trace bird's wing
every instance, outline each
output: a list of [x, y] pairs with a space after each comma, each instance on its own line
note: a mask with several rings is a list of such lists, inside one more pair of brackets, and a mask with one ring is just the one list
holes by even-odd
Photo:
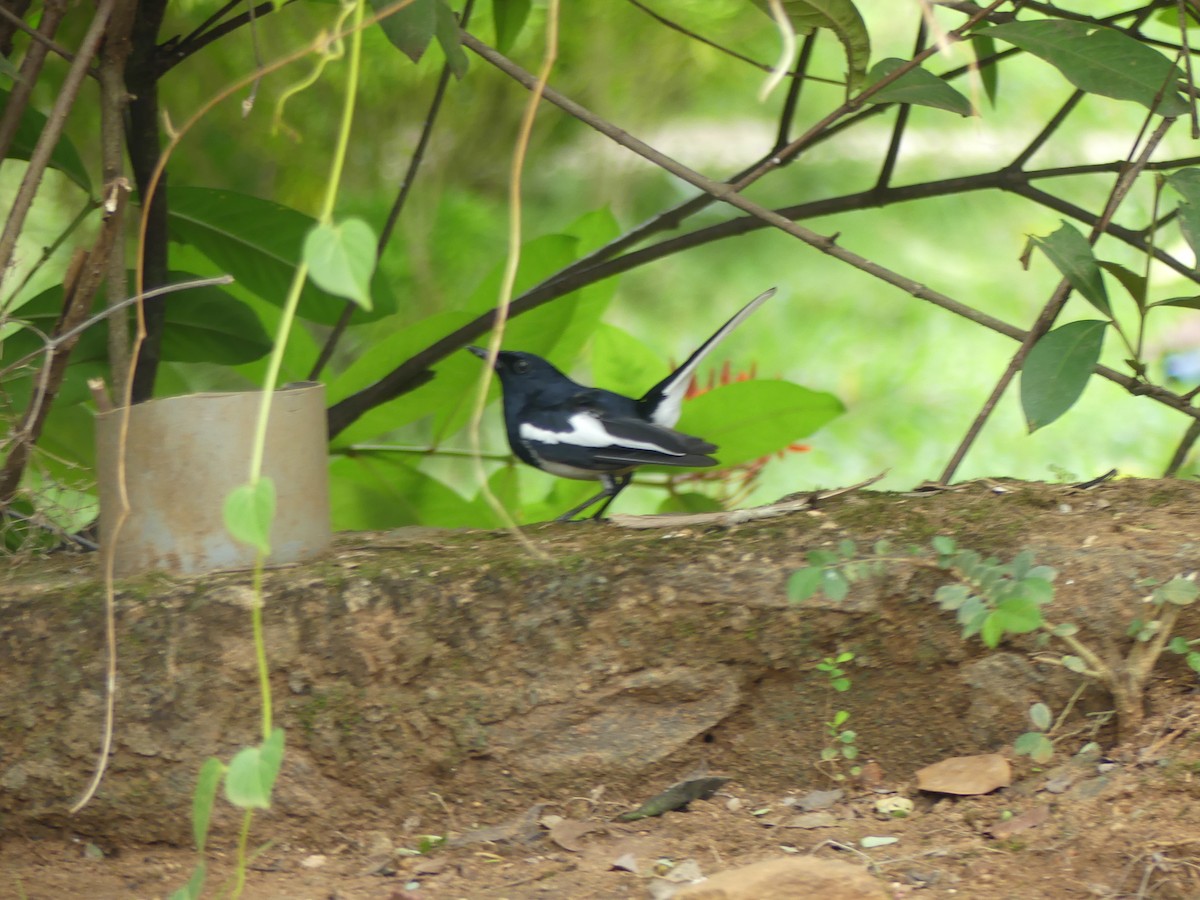
[[727, 322], [701, 346], [675, 371], [648, 391], [637, 403], [642, 415], [657, 425], [671, 427], [679, 420], [682, 401], [695, 370], [706, 355], [759, 307], [764, 302], [776, 293], [776, 288], [771, 288], [752, 300]]
[[718, 449], [713, 444], [662, 426], [592, 408], [557, 410], [528, 419], [519, 426], [519, 436], [529, 450], [542, 461], [589, 471], [617, 471], [639, 465], [651, 464], [690, 467], [716, 466], [717, 461], [707, 454]]

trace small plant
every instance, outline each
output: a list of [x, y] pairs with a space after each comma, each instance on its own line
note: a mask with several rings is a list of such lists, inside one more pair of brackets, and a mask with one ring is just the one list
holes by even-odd
[[1019, 755], [1027, 755], [1035, 762], [1042, 764], [1047, 762], [1053, 757], [1054, 745], [1049, 736], [1053, 723], [1051, 712], [1044, 703], [1038, 702], [1030, 707], [1029, 716], [1034, 729], [1019, 736], [1014, 743], [1014, 751]]
[[[843, 762], [852, 763], [848, 773], [855, 778], [861, 773], [861, 767], [854, 763], [859, 754], [856, 742], [856, 732], [845, 727], [851, 715], [846, 709], [838, 709], [825, 724], [826, 746], [821, 750], [820, 759], [821, 765], [834, 781], [845, 781], [846, 775], [840, 770]], [[854, 657], [853, 652], [843, 651], [835, 656], [826, 657], [815, 668], [827, 676], [828, 684], [835, 692], [844, 693], [850, 690], [851, 681], [843, 665], [852, 661]]]
[[1143, 694], [1146, 682], [1164, 648], [1184, 655], [1192, 668], [1200, 673], [1200, 652], [1191, 648], [1200, 641], [1170, 636], [1183, 607], [1193, 604], [1200, 594], [1194, 574], [1176, 576], [1164, 582], [1142, 581], [1139, 586], [1154, 588], [1144, 599], [1150, 614], [1135, 620], [1128, 631], [1135, 643], [1125, 658], [1110, 664], [1078, 638], [1079, 627], [1067, 622], [1055, 624], [1047, 619], [1043, 611], [1054, 599], [1055, 568], [1034, 565], [1033, 554], [1025, 549], [1007, 563], [958, 546], [951, 537], [934, 536], [928, 549], [913, 547], [905, 553], [896, 553], [888, 541], [876, 541], [869, 556], [861, 557], [853, 541], [842, 540], [835, 550], [818, 549], [808, 553], [809, 565], [794, 572], [788, 582], [789, 600], [799, 604], [820, 592], [835, 602], [845, 599], [852, 584], [884, 575], [890, 566], [906, 566], [933, 569], [947, 573], [952, 580], [936, 589], [932, 599], [944, 610], [954, 613], [964, 640], [977, 635], [987, 648], [995, 648], [1006, 636], [1039, 632], [1039, 647], [1063, 646], [1064, 650], [1038, 653], [1039, 661], [1058, 665], [1101, 683], [1113, 696], [1120, 738], [1135, 734], [1144, 717]]

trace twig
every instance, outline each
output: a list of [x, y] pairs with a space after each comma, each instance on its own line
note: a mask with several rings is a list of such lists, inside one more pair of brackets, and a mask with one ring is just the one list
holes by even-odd
[[776, 141], [771, 153], [776, 154], [782, 151], [790, 142], [791, 125], [800, 98], [816, 40], [815, 30], [804, 38], [796, 68], [781, 111]]
[[[157, 77], [161, 77], [177, 65], [207, 45], [247, 24], [280, 8], [290, 5], [295, 0], [287, 0], [277, 5], [269, 0], [208, 30], [198, 34], [194, 32], [182, 41], [162, 48], [155, 66]], [[238, 3], [230, 3], [227, 8], [231, 8]]]
[[1046, 142], [1063, 123], [1085, 95], [1084, 91], [1076, 89], [1058, 111], [1054, 114], [1046, 125], [1030, 142], [1026, 147], [1006, 168], [1010, 171], [1020, 171], [1030, 159]]
[[[766, 72], [771, 72], [773, 67], [749, 57], [691, 30], [648, 7], [638, 0], [628, 0], [629, 3], [666, 27], [735, 59]], [[820, 82], [840, 85], [845, 82], [804, 74], [805, 66], [802, 61], [795, 69], [787, 74], [794, 78], [798, 77]], [[815, 37], [816, 29], [806, 37], [806, 43]]]
[[[74, 54], [48, 36], [54, 32], [66, 8], [65, 3], [45, 3], [43, 16], [38, 29], [32, 28], [5, 6], [0, 5], [0, 16], [31, 38], [32, 42], [44, 49], [40, 56], [44, 58], [46, 51], [51, 51], [69, 62], [74, 60]], [[27, 78], [23, 70], [22, 71], [22, 82]]]
[[[885, 189], [890, 185], [898, 157], [900, 148], [911, 110], [911, 104], [900, 104], [885, 158], [875, 185], [876, 192]], [[927, 32], [927, 22], [923, 15], [919, 22], [917, 34], [915, 39], [914, 54], [919, 54], [924, 48]]]
[[1200, 419], [1194, 419], [1189, 425], [1174, 452], [1170, 461], [1163, 474], [1164, 478], [1174, 478], [1187, 458], [1194, 444], [1200, 436]]
[[235, 280], [229, 275], [222, 275], [165, 285], [148, 291], [140, 295], [133, 295], [85, 320], [61, 334], [47, 340], [44, 347], [31, 352], [0, 369], [0, 379], [16, 369], [24, 365], [42, 353], [54, 351], [64, 343], [75, 338], [84, 331], [114, 314], [134, 304], [141, 298], [148, 299], [188, 289], [231, 284]]

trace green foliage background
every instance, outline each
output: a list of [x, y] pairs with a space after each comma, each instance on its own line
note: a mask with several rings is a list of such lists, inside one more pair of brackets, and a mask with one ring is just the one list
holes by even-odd
[[[916, 299], [766, 227], [667, 257], [585, 289], [575, 304], [553, 303], [513, 322], [506, 346], [543, 353], [579, 379], [639, 394], [752, 296], [775, 284], [781, 292], [722, 345], [715, 360], [837, 397], [847, 411], [803, 439], [809, 450], [770, 461], [743, 502], [767, 502], [789, 492], [858, 482], [887, 469], [884, 488], [902, 489], [936, 477], [1016, 348], [1015, 343]], [[324, 376], [334, 402], [493, 304], [507, 235], [506, 176], [525, 90], [473, 56], [464, 79], [452, 81], [428, 154], [375, 279], [377, 314], [357, 316]], [[565, 3], [552, 87], [702, 173], [722, 179], [770, 151], [787, 87], [758, 100], [765, 73], [656, 22], [633, 3]], [[1063, 214], [994, 189], [840, 213], [807, 222], [851, 250], [1004, 320], [1027, 327], [1061, 276], [1043, 255], [1021, 264], [1028, 236], [1055, 232]], [[368, 414], [333, 442], [334, 525], [345, 528], [493, 524], [465, 455], [464, 400], [479, 362], [463, 352], [439, 364], [435, 381]], [[522, 195], [526, 242], [520, 288], [695, 191], [546, 104], [535, 126]], [[287, 104], [279, 133], [272, 131], [273, 104], [314, 64], [311, 57], [264, 78], [248, 117], [235, 99], [216, 106], [184, 140], [169, 165], [173, 209], [185, 210], [188, 187], [220, 188], [315, 214], [341, 100], [339, 63]], [[1069, 415], [1030, 435], [1017, 390], [1008, 390], [957, 477], [1091, 478], [1113, 467], [1128, 475], [1159, 475], [1187, 424], [1180, 414], [1093, 377]], [[1073, 89], [1056, 68], [1027, 54], [1004, 61], [992, 103], [984, 79], [961, 78], [953, 84], [982, 109], [978, 118], [913, 105], [893, 184], [950, 178], [1001, 165], [1024, 148]], [[414, 65], [374, 26], [365, 33], [363, 85], [338, 217], [359, 216], [379, 231], [416, 144], [444, 56], [435, 44]], [[747, 197], [772, 207], [869, 190], [877, 178], [897, 112], [895, 106], [816, 145], [797, 162], [746, 190]], [[17, 266], [0, 297], [18, 317], [59, 280], [71, 248], [92, 240], [98, 212], [14, 298], [6, 291], [85, 203], [77, 184], [51, 169], [22, 238]], [[1136, 103], [1088, 95], [1063, 130], [1029, 164], [1033, 168], [1116, 161], [1129, 153], [1146, 111]], [[161, 81], [162, 111], [175, 126], [256, 64], [251, 33], [245, 27], [184, 60]], [[28, 476], [28, 490], [87, 489], [92, 416], [78, 378], [75, 392], [56, 404], [40, 445], [47, 452]], [[780, 38], [769, 19], [744, 0], [681, 0], [655, 9], [754, 60], [774, 61]], [[495, 406], [483, 435], [495, 488], [530, 522], [548, 517], [591, 489], [511, 468]], [[257, 387], [264, 360], [186, 359], [179, 353], [161, 368], [155, 394]], [[254, 34], [263, 61], [294, 51], [332, 20], [334, 4], [298, 1], [260, 19]], [[799, 130], [844, 100], [845, 53], [836, 39], [820, 36], [808, 71], [830, 81], [807, 81], [795, 115]], [[911, 57], [919, 6], [867, 0], [858, 4], [872, 39], [871, 61]], [[1146, 356], [1153, 378], [1164, 350], [1200, 344], [1195, 310], [1164, 310], [1149, 320]], [[282, 379], [303, 380], [331, 322], [307, 322], [288, 347]], [[1111, 173], [1056, 179], [1057, 196], [1096, 210], [1112, 185]], [[531, 71], [540, 59], [547, 6], [537, 2], [508, 55]], [[95, 179], [96, 116], [79, 103], [68, 124], [68, 135]], [[160, 37], [187, 33], [213, 9], [209, 2], [172, 3]], [[175, 243], [171, 268], [201, 275], [227, 270], [192, 244]], [[1140, 178], [1117, 219], [1144, 223], [1154, 203], [1152, 178]], [[1190, 295], [1196, 288], [1172, 270], [1154, 266], [1151, 299]], [[236, 284], [227, 290], [273, 334], [279, 309]], [[623, 512], [658, 509], [663, 492], [644, 488], [621, 497]], [[1124, 244], [1102, 239], [1103, 255], [1141, 272], [1143, 258]], [[48, 110], [61, 78], [61, 66], [36, 84], [33, 106]], [[474, 7], [469, 30], [494, 44], [491, 3]], [[1195, 143], [1178, 127], [1163, 144], [1162, 157], [1195, 154]], [[939, 72], [975, 58], [964, 42], [927, 66]], [[0, 194], [15, 191], [24, 163], [9, 160], [0, 167]], [[1113, 1], [1072, 5], [1095, 18], [1127, 8]], [[1191, 261], [1180, 232], [1168, 226], [1158, 240]], [[1096, 310], [1072, 299], [1059, 323], [1094, 317]], [[714, 204], [688, 227], [726, 220], [731, 210]], [[1125, 352], [1109, 339], [1101, 361], [1120, 369]], [[376, 448], [433, 446], [445, 454], [397, 453]], [[59, 39], [71, 46], [87, 21], [80, 18]], [[1131, 315], [1132, 303], [1114, 292], [1117, 316]], [[963, 16], [938, 10], [945, 29], [961, 24]], [[1179, 39], [1169, 22], [1146, 30]], [[76, 366], [101, 368], [96, 354]]]

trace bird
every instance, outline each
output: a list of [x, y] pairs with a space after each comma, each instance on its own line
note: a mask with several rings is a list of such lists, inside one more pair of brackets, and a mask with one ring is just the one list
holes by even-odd
[[[704, 357], [762, 304], [777, 292], [773, 287], [751, 300], [670, 374], [637, 400], [614, 392], [578, 384], [541, 357], [521, 351], [499, 351], [493, 365], [501, 383], [506, 431], [511, 450], [522, 462], [553, 475], [572, 479], [601, 481], [602, 491], [559, 516], [555, 522], [566, 522], [598, 503], [602, 504], [590, 517], [597, 521], [631, 480], [633, 471], [641, 465], [708, 467], [719, 464], [711, 455], [719, 447], [703, 439], [673, 430], [681, 415], [682, 401], [695, 371]], [[486, 362], [489, 351], [475, 345], [466, 349]]]

